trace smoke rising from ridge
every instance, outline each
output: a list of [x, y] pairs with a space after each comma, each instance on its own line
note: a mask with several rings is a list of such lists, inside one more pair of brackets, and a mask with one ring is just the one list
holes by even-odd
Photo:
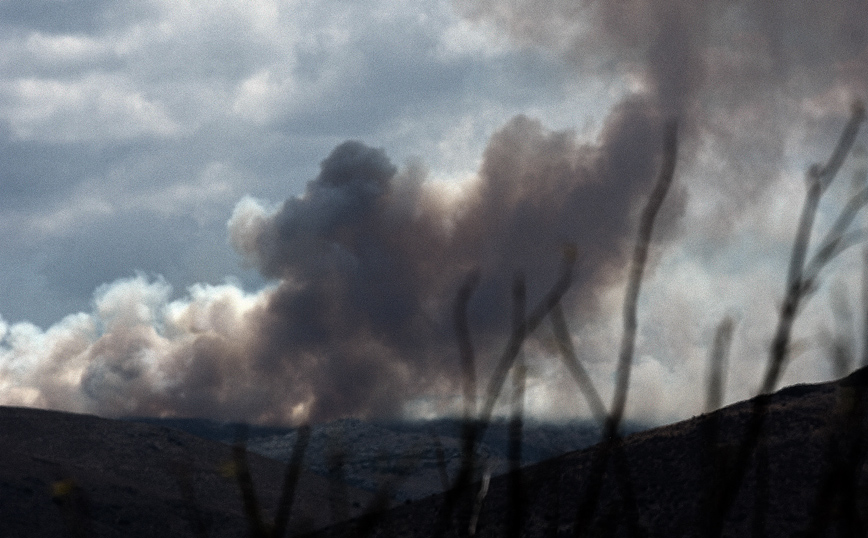
[[[234, 285], [194, 286], [184, 298], [172, 301], [168, 284], [139, 276], [102, 287], [95, 296], [93, 312], [71, 316], [46, 331], [22, 324], [4, 328], [0, 382], [6, 402], [94, 412], [105, 415], [183, 415], [270, 422], [328, 419], [343, 416], [387, 416], [400, 414], [408, 403], [419, 397], [450, 399], [460, 387], [458, 356], [451, 320], [453, 296], [469, 271], [479, 269], [483, 279], [470, 307], [471, 329], [480, 354], [479, 367], [484, 376], [509, 332], [509, 287], [516, 270], [529, 275], [529, 299], [534, 302], [554, 280], [564, 242], [576, 243], [580, 257], [570, 305], [590, 317], [596, 311], [597, 289], [619, 278], [632, 237], [636, 212], [656, 173], [660, 154], [663, 118], [641, 97], [625, 100], [611, 114], [595, 143], [581, 143], [573, 132], [548, 132], [537, 120], [517, 116], [491, 138], [476, 180], [465, 184], [459, 199], [446, 203], [417, 166], [398, 170], [383, 151], [352, 140], [339, 145], [321, 164], [321, 171], [302, 194], [273, 209], [249, 198], [239, 202], [227, 226], [233, 248], [275, 284], [255, 294], [245, 294]], [[673, 224], [684, 201], [683, 195], [670, 206]]]

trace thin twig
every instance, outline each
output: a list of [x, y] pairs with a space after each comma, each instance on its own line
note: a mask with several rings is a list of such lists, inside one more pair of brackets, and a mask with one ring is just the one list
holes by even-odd
[[[588, 375], [577, 358], [560, 304], [551, 309], [550, 317], [561, 354], [564, 361], [586, 398], [599, 425], [603, 427], [607, 419], [607, 413], [603, 402]], [[616, 464], [614, 470], [628, 516], [627, 521], [631, 535], [637, 535], [641, 533], [638, 523], [638, 510], [623, 445], [618, 442], [614, 442], [608, 447], [614, 455]], [[590, 510], [592, 506], [588, 505], [586, 509]], [[599, 452], [597, 457], [601, 457], [602, 452]]]
[[477, 421], [475, 416], [476, 404], [476, 377], [474, 352], [470, 336], [467, 314], [469, 301], [479, 281], [479, 271], [474, 271], [468, 276], [458, 292], [454, 307], [455, 330], [459, 346], [463, 378], [464, 413], [462, 423], [462, 442], [461, 463], [453, 485], [445, 491], [443, 504], [433, 536], [439, 537], [444, 535], [452, 519], [453, 513], [460, 497], [467, 493], [472, 482], [474, 467], [475, 446], [477, 437]]
[[589, 375], [579, 361], [573, 345], [561, 305], [557, 304], [553, 308], [549, 316], [557, 344], [561, 352], [561, 358], [585, 397], [593, 415], [601, 427], [606, 422], [607, 412], [604, 404]]
[[841, 136], [826, 165], [818, 170], [818, 176], [823, 190], [825, 191], [834, 179], [847, 156], [851, 151], [861, 125], [864, 120], [866, 115], [865, 104], [860, 100], [855, 100], [851, 106], [851, 117], [844, 129]]
[[429, 426], [429, 432], [432, 438], [434, 445], [437, 464], [442, 490], [445, 491], [449, 488], [449, 480], [445, 458], [445, 454], [443, 446], [439, 436], [435, 430]]
[[862, 257], [862, 288], [861, 292], [862, 304], [862, 347], [861, 366], [868, 366], [868, 247], [864, 247]]
[[777, 328], [770, 349], [769, 359], [758, 397], [754, 398], [744, 438], [736, 457], [734, 467], [728, 474], [722, 490], [718, 510], [712, 515], [711, 526], [721, 533], [723, 521], [734, 501], [746, 474], [751, 457], [760, 441], [770, 394], [776, 386], [782, 372], [789, 351], [793, 325], [798, 314], [801, 301], [808, 290], [804, 277], [805, 262], [812, 229], [820, 199], [834, 178], [851, 148], [865, 115], [865, 110], [860, 101], [853, 105], [852, 115], [839, 140], [827, 164], [822, 167], [816, 165], [811, 167], [807, 175], [808, 188], [794, 243], [787, 275], [785, 297], [779, 315]]
[[706, 412], [711, 413], [722, 405], [724, 394], [726, 365], [734, 329], [734, 321], [730, 316], [726, 316], [717, 327], [711, 353], [709, 357], [709, 369], [706, 408]]
[[459, 497], [467, 493], [472, 482], [474, 469], [474, 455], [476, 442], [483, 437], [493, 412], [494, 406], [509, 372], [527, 336], [532, 333], [551, 310], [560, 300], [572, 283], [572, 272], [576, 256], [575, 246], [569, 245], [564, 248], [560, 276], [553, 286], [532, 311], [528, 317], [519, 323], [515, 323], [509, 340], [490, 382], [483, 408], [477, 417], [471, 416], [471, 410], [475, 408], [466, 400], [475, 399], [475, 371], [473, 367], [473, 353], [466, 316], [468, 302], [479, 277], [477, 273], [471, 274], [460, 290], [455, 303], [456, 332], [461, 350], [465, 381], [465, 413], [463, 423], [463, 436], [462, 464], [456, 477], [454, 486], [446, 492], [435, 536], [442, 536], [448, 526]]
[[637, 308], [639, 294], [655, 220], [673, 180], [677, 156], [677, 125], [673, 120], [665, 128], [663, 162], [653, 190], [642, 213], [636, 246], [634, 250], [623, 311], [624, 326], [621, 347], [617, 366], [616, 383], [613, 401], [604, 431], [604, 437], [608, 438], [616, 435], [626, 404], [637, 326]]
[[[624, 306], [624, 329], [618, 362], [616, 384], [612, 407], [604, 423], [602, 441], [595, 452], [584, 496], [577, 509], [574, 530], [575, 537], [582, 536], [589, 526], [596, 510], [611, 452], [620, 450], [619, 426], [625, 409], [637, 324], [637, 305], [641, 283], [655, 220], [673, 180], [677, 155], [677, 125], [674, 121], [667, 124], [664, 136], [663, 161], [654, 187], [643, 211], [632, 262]], [[631, 489], [624, 487], [622, 491], [629, 509]], [[627, 521], [631, 533], [638, 532], [638, 522]], [[621, 462], [621, 467], [626, 469], [626, 462]]]
[[[509, 424], [508, 447], [509, 471], [508, 480], [509, 516], [507, 536], [517, 538], [521, 536], [524, 524], [524, 495], [521, 472], [521, 452], [523, 420], [523, 406], [526, 377], [526, 370], [521, 352], [513, 365], [512, 417]], [[513, 328], [515, 332], [521, 331], [524, 325], [526, 294], [524, 275], [520, 274], [516, 276], [513, 288]]]
[[286, 468], [281, 496], [275, 518], [273, 534], [274, 538], [284, 538], [291, 514], [298, 482], [300, 477], [302, 464], [311, 433], [310, 425], [305, 424], [298, 427], [296, 441], [291, 454], [290, 460]]
[[477, 434], [481, 437], [492, 415], [496, 401], [501, 392], [508, 372], [512, 366], [523, 344], [526, 337], [535, 331], [541, 322], [558, 303], [569, 288], [572, 282], [572, 272], [576, 256], [576, 249], [572, 245], [565, 247], [562, 260], [560, 276], [553, 286], [527, 317], [527, 320], [518, 327], [514, 329], [501, 358], [496, 367], [488, 387], [484, 404], [480, 414], [479, 426], [481, 430]]
[[734, 320], [727, 315], [718, 325], [709, 359], [709, 370], [707, 391], [706, 410], [709, 414], [700, 425], [702, 440], [702, 468], [705, 474], [705, 485], [700, 505], [699, 520], [704, 536], [713, 536], [717, 530], [709, 526], [712, 519], [708, 516], [714, 513], [719, 503], [720, 485], [725, 464], [718, 443], [720, 415], [713, 412], [721, 406], [724, 395], [726, 364], [734, 328]]
[[857, 243], [862, 234], [848, 234], [847, 230], [860, 211], [868, 202], [868, 185], [850, 198], [821, 244], [820, 248], [804, 268], [803, 279], [805, 286], [805, 290], [811, 290], [816, 288], [815, 282], [821, 270], [831, 261], [849, 247]]
[[348, 496], [345, 472], [345, 450], [342, 433], [339, 429], [335, 434], [329, 438], [329, 446], [327, 450], [327, 458], [328, 474], [330, 481], [330, 509], [333, 522], [336, 523], [348, 519]]
[[240, 489], [245, 516], [247, 520], [252, 538], [267, 538], [267, 531], [262, 519], [261, 513], [247, 459], [246, 442], [247, 428], [242, 424], [238, 430], [235, 443], [232, 448], [235, 475]]
[[479, 282], [480, 275], [478, 271], [473, 271], [468, 276], [459, 290], [454, 309], [455, 329], [459, 347], [463, 379], [464, 420], [468, 421], [475, 417], [476, 411], [477, 388], [475, 364], [475, 354], [470, 335], [467, 314], [468, 305], [471, 297]]

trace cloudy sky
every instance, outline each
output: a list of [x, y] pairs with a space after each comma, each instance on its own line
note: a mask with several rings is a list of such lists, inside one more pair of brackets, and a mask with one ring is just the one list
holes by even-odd
[[[809, 164], [826, 160], [850, 114], [853, 101], [868, 95], [868, 4], [865, 0], [704, 2], [639, 0], [629, 2], [466, 0], [261, 0], [213, 1], [0, 0], [0, 283], [0, 403], [119, 415], [175, 415], [280, 422], [355, 416], [434, 415], [458, 410], [461, 368], [452, 324], [454, 296], [471, 270], [481, 279], [468, 309], [481, 379], [490, 374], [509, 329], [511, 281], [519, 271], [526, 275], [530, 305], [555, 281], [564, 243], [577, 245], [576, 279], [564, 302], [576, 345], [600, 391], [609, 396], [619, 341], [624, 282], [638, 214], [659, 167], [664, 124], [677, 118], [681, 138], [675, 184], [662, 210], [639, 310], [640, 330], [628, 410], [637, 419], [667, 421], [701, 412], [707, 360], [716, 325], [729, 314], [736, 322], [725, 400], [740, 400], [756, 391], [770, 339]], [[828, 380], [841, 370], [828, 357], [840, 335], [860, 353], [861, 246], [831, 264], [796, 327], [798, 340], [784, 382]], [[587, 407], [555, 357], [550, 328], [545, 323], [527, 346], [529, 411], [543, 418], [588, 415]], [[822, 205], [817, 225], [819, 239], [847, 197], [865, 161], [864, 151], [848, 161]]]

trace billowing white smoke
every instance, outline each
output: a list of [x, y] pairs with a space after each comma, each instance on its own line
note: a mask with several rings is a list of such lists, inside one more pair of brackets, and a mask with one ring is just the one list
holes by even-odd
[[[139, 275], [102, 286], [96, 291], [91, 312], [71, 315], [44, 331], [29, 323], [8, 324], [0, 321], [0, 366], [0, 401], [5, 405], [35, 406], [114, 416], [129, 414], [182, 414], [194, 411], [196, 395], [178, 390], [190, 377], [185, 371], [195, 367], [196, 354], [191, 348], [208, 338], [243, 349], [250, 338], [249, 315], [263, 305], [271, 290], [248, 294], [233, 284], [192, 286], [184, 298], [170, 300], [172, 288], [162, 279]], [[245, 362], [213, 364], [223, 370], [212, 373], [235, 379], [234, 383], [216, 379], [227, 402], [243, 398]]]

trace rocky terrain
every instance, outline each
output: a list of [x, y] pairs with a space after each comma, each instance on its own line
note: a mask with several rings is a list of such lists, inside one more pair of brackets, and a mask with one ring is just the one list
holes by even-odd
[[[110, 420], [92, 416], [26, 408], [0, 407], [0, 537], [82, 536], [107, 537], [166, 536], [247, 536], [249, 526], [233, 470], [231, 446], [239, 434], [239, 425], [196, 419], [160, 419]], [[374, 506], [389, 506], [444, 490], [443, 469], [449, 482], [455, 476], [460, 452], [460, 423], [454, 419], [424, 423], [371, 423], [349, 419], [313, 427], [290, 524], [294, 532], [304, 532], [329, 525], [340, 519], [357, 516]], [[265, 521], [272, 521], [281, 491], [286, 465], [297, 437], [295, 429], [252, 426], [244, 428], [253, 480]], [[599, 430], [589, 422], [557, 425], [529, 424], [525, 429], [523, 460], [530, 463], [595, 443]], [[507, 469], [507, 425], [495, 422], [477, 449], [479, 473], [497, 474]]]

